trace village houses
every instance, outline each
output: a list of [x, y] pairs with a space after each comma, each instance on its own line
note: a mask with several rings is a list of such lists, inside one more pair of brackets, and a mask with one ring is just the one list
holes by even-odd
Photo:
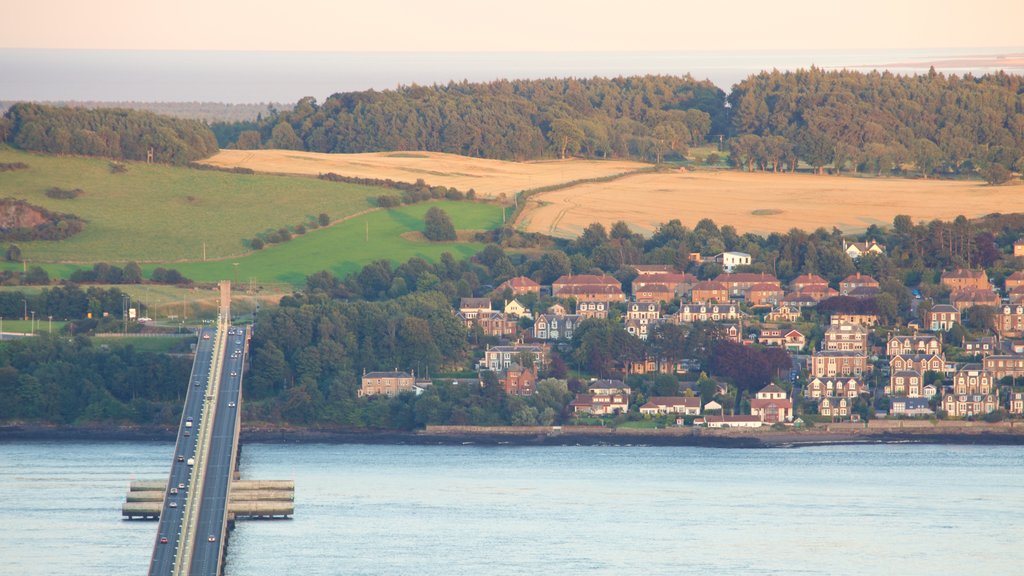
[[646, 416], [653, 416], [667, 414], [699, 415], [701, 406], [701, 398], [697, 396], [686, 397], [682, 396], [664, 397], [652, 396], [647, 403], [640, 407], [640, 413]]
[[760, 417], [765, 423], [772, 424], [793, 421], [793, 403], [784, 390], [775, 384], [770, 384], [756, 392], [755, 397], [750, 400], [751, 410], [751, 415]]
[[414, 392], [415, 378], [412, 373], [403, 372], [396, 370], [388, 372], [381, 371], [365, 372], [362, 377], [360, 387], [357, 393], [358, 397], [380, 396], [394, 397], [404, 392]]

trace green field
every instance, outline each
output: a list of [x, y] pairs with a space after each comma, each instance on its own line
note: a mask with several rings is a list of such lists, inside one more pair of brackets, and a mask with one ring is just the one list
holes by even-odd
[[184, 352], [188, 350], [182, 342], [187, 341], [193, 344], [196, 340], [195, 336], [183, 337], [177, 336], [159, 337], [96, 337], [92, 339], [95, 346], [105, 345], [112, 348], [132, 346], [136, 351], [143, 352], [166, 353], [179, 350]]
[[402, 233], [422, 230], [424, 213], [432, 206], [438, 206], [448, 213], [457, 229], [493, 229], [501, 224], [501, 207], [491, 204], [441, 201], [367, 213], [340, 224], [318, 230], [243, 257], [213, 262], [187, 262], [173, 265], [184, 275], [197, 281], [233, 280], [242, 287], [252, 279], [259, 283], [285, 283], [302, 286], [307, 275], [323, 270], [342, 276], [372, 261], [380, 259], [402, 262], [416, 256], [435, 261], [446, 251], [458, 258], [469, 256], [483, 248], [482, 244], [461, 242], [441, 243], [421, 242], [403, 238]]
[[[6, 333], [30, 333], [32, 330], [32, 320], [20, 320], [20, 313], [17, 319], [4, 318], [2, 322], [2, 331]], [[37, 314], [35, 318], [35, 333], [47, 333], [51, 327], [54, 333], [59, 332], [67, 322], [54, 320], [51, 324], [46, 317], [41, 317]]]
[[[208, 260], [244, 254], [248, 250], [242, 242], [264, 231], [300, 224], [326, 212], [334, 221], [371, 208], [370, 198], [382, 194], [380, 188], [322, 181], [316, 178], [263, 175], [245, 175], [130, 162], [126, 173], [112, 174], [107, 159], [47, 156], [0, 147], [0, 162], [25, 162], [30, 168], [0, 173], [0, 198], [13, 197], [59, 212], [74, 214], [88, 221], [84, 231], [61, 242], [18, 242], [30, 265], [36, 262], [155, 262], [202, 260], [204, 241]], [[51, 199], [44, 194], [48, 187], [81, 188], [85, 193], [72, 200]]]
[[[106, 160], [31, 154], [0, 147], [0, 162], [25, 162], [31, 169], [0, 173], [0, 197], [20, 198], [55, 211], [74, 213], [88, 220], [85, 231], [63, 242], [18, 242], [29, 266], [41, 266], [55, 279], [66, 278], [75, 270], [98, 262], [121, 263], [139, 261], [147, 277], [155, 267], [172, 267], [199, 283], [228, 279], [247, 287], [251, 281], [280, 292], [283, 285], [302, 285], [307, 275], [325, 269], [341, 276], [379, 258], [400, 262], [416, 256], [435, 261], [446, 251], [460, 258], [476, 253], [483, 245], [465, 242], [432, 243], [403, 238], [402, 233], [422, 230], [424, 213], [433, 205], [445, 209], [459, 230], [487, 230], [501, 225], [501, 207], [493, 204], [442, 201], [384, 210], [373, 210], [369, 199], [384, 192], [379, 188], [325, 182], [314, 178], [261, 175], [241, 175], [131, 162], [127, 173], [111, 174]], [[327, 212], [336, 223], [257, 251], [248, 251], [241, 242], [259, 233], [308, 220], [322, 212]], [[191, 300], [188, 294], [162, 294], [159, 287], [142, 287], [137, 296], [158, 306], [171, 300]], [[50, 186], [84, 189], [85, 193], [72, 200], [56, 200], [44, 196]], [[20, 263], [0, 263], [0, 269], [21, 269]], [[206, 245], [207, 261], [202, 260], [203, 241]]]

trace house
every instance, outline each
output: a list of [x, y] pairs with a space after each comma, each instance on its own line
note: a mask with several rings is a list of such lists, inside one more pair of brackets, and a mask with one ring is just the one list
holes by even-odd
[[911, 336], [901, 336], [899, 335], [891, 336], [887, 343], [886, 351], [889, 356], [912, 354], [930, 354], [937, 355], [942, 353], [942, 344], [938, 336], [927, 334], [918, 335], [916, 334]]
[[640, 339], [646, 341], [656, 325], [662, 322], [662, 320], [649, 320], [645, 318], [628, 318], [624, 320], [625, 330], [631, 335], [635, 336]]
[[635, 375], [654, 374], [658, 373], [665, 374], [684, 374], [692, 368], [695, 361], [687, 359], [679, 360], [670, 360], [649, 355], [645, 355], [643, 359], [639, 360], [626, 360], [625, 367], [627, 373]]
[[596, 301], [577, 302], [577, 314], [583, 319], [607, 319], [610, 306], [610, 301]]
[[770, 285], [776, 288], [780, 288], [781, 284], [775, 276], [765, 273], [724, 273], [717, 276], [714, 281], [725, 285], [728, 289], [730, 298], [735, 298], [743, 296], [753, 287], [758, 285], [765, 284]]
[[503, 294], [506, 290], [510, 291], [513, 296], [523, 295], [532, 293], [539, 296], [541, 287], [538, 283], [527, 277], [523, 276], [519, 276], [508, 279], [498, 286], [493, 292], [498, 295]]
[[895, 397], [891, 399], [889, 415], [894, 416], [931, 416], [935, 413], [930, 407], [928, 398], [920, 397], [916, 398], [908, 397]]
[[673, 265], [665, 264], [635, 264], [627, 266], [636, 270], [638, 276], [647, 276], [676, 273], [677, 269]]
[[1024, 356], [1003, 354], [986, 356], [982, 360], [983, 369], [991, 373], [993, 377], [997, 381], [1008, 376], [1015, 378], [1020, 377], [1024, 377]]
[[993, 373], [984, 369], [982, 364], [971, 363], [965, 365], [955, 373], [953, 380], [952, 393], [956, 395], [970, 395], [977, 394], [986, 395], [992, 392], [994, 388], [994, 382]]
[[924, 397], [923, 388], [923, 380], [922, 373], [916, 370], [899, 370], [890, 373], [890, 383], [884, 387], [884, 391], [885, 395], [915, 398]]
[[804, 395], [809, 398], [840, 397], [855, 398], [862, 394], [868, 393], [867, 385], [861, 380], [856, 378], [823, 378], [815, 377], [804, 387]]
[[1024, 257], [1024, 239], [1019, 239], [1013, 243], [1013, 257]]
[[949, 330], [956, 324], [961, 322], [960, 312], [956, 306], [949, 304], [936, 304], [926, 311], [924, 317], [924, 326], [926, 330], [944, 332]]
[[539, 340], [571, 340], [579, 324], [582, 320], [582, 316], [574, 314], [572, 315], [564, 314], [560, 315], [552, 314], [542, 314], [537, 317], [533, 327], [533, 337]]
[[897, 354], [890, 357], [890, 374], [894, 374], [900, 371], [915, 371], [923, 374], [929, 371], [945, 373], [945, 359], [943, 355], [939, 354]]
[[730, 299], [728, 286], [720, 282], [710, 281], [703, 281], [697, 283], [692, 287], [690, 296], [691, 302], [728, 302]]
[[632, 302], [627, 305], [626, 320], [656, 320], [660, 318], [660, 304], [655, 302]]
[[[1024, 287], [1024, 271], [1015, 271], [1005, 279], [1004, 284], [1006, 290], [1010, 291], [1016, 288]], [[1018, 242], [1022, 242], [1019, 239]]]
[[685, 324], [696, 322], [704, 322], [711, 321], [715, 322], [724, 321], [732, 321], [740, 319], [741, 315], [738, 305], [729, 303], [723, 304], [697, 302], [681, 304], [679, 311], [675, 317], [678, 323]]
[[949, 271], [944, 271], [941, 277], [941, 284], [952, 292], [971, 288], [991, 291], [991, 285], [984, 270], [960, 269]]
[[573, 414], [586, 414], [602, 416], [628, 412], [629, 404], [629, 395], [618, 393], [604, 395], [588, 394], [577, 394], [575, 399], [569, 405]]
[[866, 254], [885, 255], [885, 246], [877, 243], [875, 240], [871, 239], [865, 242], [848, 242], [844, 237], [843, 242], [843, 251], [851, 258], [855, 260]]
[[637, 302], [651, 302], [656, 303], [673, 301], [677, 297], [677, 292], [671, 285], [659, 283], [644, 283], [642, 287], [633, 286], [633, 299]]
[[857, 351], [863, 353], [867, 353], [868, 349], [868, 340], [869, 332], [865, 327], [859, 324], [831, 324], [826, 330], [823, 337], [822, 345], [822, 349], [827, 350], [841, 350]]
[[979, 416], [993, 412], [998, 408], [996, 397], [992, 394], [970, 394], [966, 395], [946, 394], [942, 399], [941, 405], [948, 417], [958, 418]]
[[750, 400], [751, 408], [751, 415], [760, 417], [764, 422], [772, 424], [793, 421], [793, 401], [787, 397], [787, 393], [781, 388], [774, 384], [769, 384], [757, 392], [754, 398]]
[[1007, 297], [1010, 304], [1019, 304], [1024, 303], [1024, 286], [1015, 286], [1012, 288], [1008, 288]]
[[699, 396], [687, 397], [682, 396], [666, 397], [652, 396], [647, 403], [640, 407], [640, 413], [649, 416], [667, 414], [700, 415], [701, 399]]
[[745, 299], [750, 305], [757, 306], [769, 305], [773, 306], [778, 304], [782, 299], [785, 293], [776, 285], [768, 283], [760, 283], [752, 286], [748, 289], [745, 295]]
[[1004, 305], [997, 309], [994, 320], [996, 332], [1002, 337], [1018, 337], [1024, 334], [1024, 304], [1016, 304], [1014, 305]]
[[816, 288], [820, 290], [828, 290], [828, 282], [823, 278], [815, 274], [804, 274], [793, 279], [790, 283], [790, 289], [796, 292], [800, 292], [806, 288]]
[[854, 351], [822, 350], [814, 352], [811, 358], [809, 367], [812, 377], [824, 378], [847, 377], [860, 377], [870, 369], [867, 360], [866, 354]]
[[820, 416], [836, 419], [847, 419], [852, 413], [853, 400], [847, 397], [821, 397], [818, 402], [818, 412]]
[[872, 277], [858, 273], [848, 276], [841, 281], [839, 285], [839, 291], [840, 295], [851, 295], [851, 292], [859, 288], [866, 288], [879, 289], [879, 283]]
[[492, 312], [492, 304], [490, 298], [461, 298], [458, 312], [461, 318], [470, 325], [482, 314]]
[[696, 277], [690, 274], [668, 273], [641, 274], [632, 281], [632, 292], [636, 301], [654, 299], [646, 294], [663, 294], [671, 292], [671, 296], [653, 301], [673, 301], [677, 297], [689, 292], [697, 281]]
[[520, 363], [524, 355], [530, 355], [538, 366], [546, 366], [549, 358], [549, 349], [547, 345], [541, 344], [514, 344], [488, 347], [478, 365], [478, 370], [488, 370], [499, 372], [510, 367], [515, 363]]
[[793, 309], [798, 310], [805, 308], [814, 308], [820, 300], [811, 295], [796, 292], [792, 292], [783, 296], [783, 297], [780, 303]]
[[413, 374], [396, 370], [388, 372], [379, 371], [369, 372], [364, 371], [357, 397], [381, 396], [394, 397], [404, 392], [412, 392], [416, 381]]
[[709, 428], [756, 428], [764, 426], [765, 422], [758, 416], [748, 415], [710, 415], [706, 414], [701, 418], [694, 420], [694, 426], [705, 426]]
[[874, 326], [878, 324], [878, 316], [875, 314], [845, 313], [835, 312], [830, 317], [830, 324], [859, 324], [865, 326]]
[[784, 304], [782, 304], [772, 309], [765, 317], [765, 321], [772, 322], [793, 323], [800, 319], [801, 316], [800, 309]]
[[767, 328], [762, 330], [758, 338], [758, 343], [769, 346], [775, 346], [784, 347], [791, 351], [800, 351], [806, 344], [806, 338], [800, 331], [793, 329], [771, 329]]
[[969, 355], [978, 355], [987, 356], [998, 352], [998, 339], [995, 337], [981, 337], [976, 339], [964, 341], [963, 346], [965, 353]]
[[869, 299], [878, 296], [881, 292], [878, 287], [868, 286], [860, 286], [852, 289], [846, 294], [847, 296], [860, 299]]
[[506, 316], [512, 318], [519, 318], [523, 317], [532, 319], [532, 313], [521, 303], [516, 299], [509, 301], [505, 301], [503, 311]]
[[627, 395], [631, 394], [632, 390], [630, 386], [626, 385], [623, 381], [615, 379], [597, 379], [590, 382], [587, 387], [588, 393], [601, 395], [602, 394], [622, 393]]
[[714, 261], [722, 265], [723, 270], [730, 273], [734, 271], [736, 267], [749, 266], [752, 261], [751, 255], [743, 252], [724, 252], [714, 257]]
[[576, 398], [570, 404], [571, 412], [578, 414], [607, 415], [627, 412], [629, 407], [629, 397], [632, 389], [619, 380], [595, 380], [589, 384], [587, 394], [577, 394]]
[[534, 394], [537, 380], [537, 372], [535, 368], [531, 366], [526, 367], [522, 366], [517, 363], [514, 363], [507, 368], [497, 373], [498, 380], [508, 396], [531, 396]]
[[938, 391], [938, 387], [934, 384], [926, 384], [923, 388], [923, 398], [933, 398], [937, 395]]
[[464, 319], [461, 311], [456, 315], [461, 318], [467, 327], [479, 326], [484, 335], [501, 338], [507, 338], [511, 339], [517, 335], [519, 331], [518, 318], [510, 317], [506, 316], [503, 312], [491, 311], [487, 311], [482, 313], [472, 320]]
[[575, 298], [578, 302], [587, 301], [625, 301], [625, 296], [622, 292], [620, 282], [615, 278], [611, 276], [581, 275], [567, 275], [558, 277], [552, 285], [552, 296], [556, 298]]
[[811, 299], [816, 302], [839, 295], [838, 291], [829, 287], [826, 285], [808, 285], [795, 292], [799, 295]]
[[1024, 393], [1020, 392], [1011, 392], [1009, 399], [1009, 413], [1019, 415], [1024, 415]]
[[998, 295], [990, 289], [966, 288], [952, 292], [949, 298], [951, 304], [962, 310], [976, 306], [984, 306], [997, 307], [1001, 305], [1001, 301]]

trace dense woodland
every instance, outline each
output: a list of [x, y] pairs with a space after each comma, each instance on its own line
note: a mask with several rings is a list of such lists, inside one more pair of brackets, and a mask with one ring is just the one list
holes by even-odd
[[9, 141], [22, 149], [57, 154], [71, 154], [145, 161], [151, 147], [154, 151], [154, 161], [180, 165], [215, 154], [218, 148], [215, 138], [205, 122], [162, 116], [148, 112], [109, 108], [90, 109], [52, 106], [20, 102], [9, 109], [0, 123], [0, 141]]
[[798, 165], [835, 172], [900, 173], [909, 165], [922, 176], [976, 174], [999, 184], [1024, 167], [1024, 84], [1021, 77], [1001, 73], [975, 77], [932, 73], [912, 76], [880, 72], [810, 70], [761, 72], [738, 83], [728, 96], [713, 84], [686, 76], [640, 76], [612, 78], [524, 80], [400, 87], [394, 90], [337, 93], [320, 103], [308, 96], [289, 110], [274, 109], [252, 121], [204, 123], [121, 109], [84, 109], [17, 103], [0, 122], [0, 139], [30, 150], [144, 160], [150, 145], [157, 151], [156, 161], [181, 164], [213, 154], [218, 147], [295, 149], [345, 153], [397, 150], [439, 151], [477, 157], [524, 160], [548, 157], [631, 158], [657, 162], [685, 157], [688, 147], [727, 137], [732, 165], [749, 170], [795, 170]]

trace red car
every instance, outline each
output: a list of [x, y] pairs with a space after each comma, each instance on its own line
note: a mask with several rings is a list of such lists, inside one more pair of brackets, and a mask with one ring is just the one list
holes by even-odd
[[168, 543], [168, 538], [165, 536], [164, 536], [160, 538], [160, 542], [161, 544], [165, 544]]

